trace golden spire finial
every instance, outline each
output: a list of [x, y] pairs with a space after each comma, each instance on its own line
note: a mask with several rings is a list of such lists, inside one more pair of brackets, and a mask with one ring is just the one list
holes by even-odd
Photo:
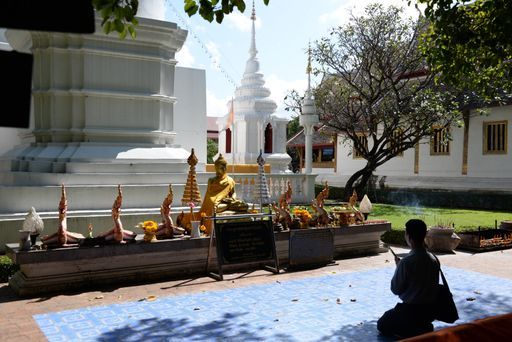
[[189, 166], [194, 167], [196, 166], [198, 162], [198, 158], [195, 155], [194, 148], [192, 148], [191, 151], [191, 153], [187, 160]]
[[306, 72], [308, 75], [311, 74], [312, 70], [311, 63], [311, 50], [310, 43], [308, 43], [308, 62]]
[[254, 21], [256, 20], [256, 18], [255, 5], [254, 0], [253, 0], [252, 5], [252, 13], [250, 19]]

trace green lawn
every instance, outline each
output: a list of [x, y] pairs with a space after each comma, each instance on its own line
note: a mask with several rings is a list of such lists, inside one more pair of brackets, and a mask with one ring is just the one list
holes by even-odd
[[411, 207], [381, 204], [373, 204], [373, 212], [370, 214], [369, 219], [385, 219], [391, 222], [393, 230], [404, 230], [405, 224], [410, 218], [416, 218], [424, 220], [428, 226], [433, 226], [441, 223], [448, 224], [454, 224], [456, 231], [477, 230], [479, 226], [483, 228], [494, 228], [496, 220], [499, 227], [501, 220], [512, 220], [512, 213], [506, 212], [459, 209], [436, 208], [418, 207]]
[[[479, 210], [457, 209], [422, 207], [412, 207], [373, 203], [373, 212], [369, 215], [368, 219], [384, 219], [390, 221], [392, 230], [386, 233], [382, 236], [382, 240], [388, 243], [405, 245], [404, 235], [405, 223], [410, 219], [415, 218], [424, 220], [428, 227], [440, 224], [454, 226], [456, 232], [470, 231], [474, 231], [481, 227], [482, 229], [495, 228], [495, 221], [499, 227], [501, 221], [506, 220], [512, 220], [512, 212], [506, 212]], [[326, 202], [326, 209], [330, 212], [330, 208], [339, 204], [333, 202]], [[308, 208], [311, 213], [313, 213], [312, 208]]]

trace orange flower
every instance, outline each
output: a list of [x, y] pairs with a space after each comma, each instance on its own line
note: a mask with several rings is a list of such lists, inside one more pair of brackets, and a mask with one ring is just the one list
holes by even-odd
[[158, 228], [158, 224], [154, 221], [144, 221], [142, 227], [143, 230], [148, 233], [156, 233], [156, 232]]

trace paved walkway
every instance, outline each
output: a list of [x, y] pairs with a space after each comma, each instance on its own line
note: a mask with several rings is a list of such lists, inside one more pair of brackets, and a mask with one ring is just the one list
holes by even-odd
[[[246, 274], [232, 274], [225, 277], [226, 281], [218, 282], [206, 277], [193, 279], [105, 289], [80, 293], [28, 299], [18, 299], [6, 284], [0, 284], [0, 328], [2, 340], [45, 341], [45, 337], [39, 325], [52, 337], [47, 318], [55, 319], [55, 313], [67, 310], [76, 310], [65, 314], [89, 312], [107, 307], [115, 311], [135, 305], [174, 306], [175, 318], [171, 314], [164, 323], [170, 329], [185, 313], [183, 300], [187, 299], [191, 318], [195, 318], [197, 324], [203, 311], [206, 317], [211, 314], [207, 304], [198, 307], [197, 302], [208, 303], [208, 292], [215, 291], [210, 297], [221, 295], [231, 299], [230, 305], [252, 305], [241, 300], [250, 295], [259, 302], [286, 300], [288, 314], [276, 311], [269, 317], [268, 325], [275, 325], [293, 317], [295, 310], [292, 303], [313, 315], [318, 313], [317, 321], [307, 315], [302, 316], [303, 327], [298, 331], [290, 330], [288, 326], [282, 340], [318, 340], [324, 336], [334, 340], [351, 339], [346, 330], [340, 329], [337, 334], [326, 331], [319, 335], [304, 335], [299, 331], [316, 331], [320, 323], [326, 320], [325, 312], [338, 307], [348, 309], [352, 298], [340, 292], [335, 297], [329, 290], [344, 282], [355, 282], [359, 279], [374, 279], [364, 287], [373, 287], [377, 293], [388, 293], [390, 276], [393, 269], [393, 259], [390, 252], [366, 257], [338, 260], [336, 265], [300, 272], [286, 272], [276, 275], [263, 271], [259, 271]], [[512, 250], [473, 254], [461, 252], [439, 256], [450, 281], [456, 283], [464, 300], [475, 298], [464, 308], [467, 320], [472, 312], [488, 315], [500, 314], [505, 310], [512, 311], [507, 293], [512, 296], [509, 290], [503, 295], [501, 286], [509, 289], [512, 279]], [[225, 326], [223, 331], [204, 324], [199, 325], [207, 335], [201, 335], [198, 330], [193, 334], [183, 332], [178, 325], [173, 327], [182, 334], [174, 334], [174, 338], [182, 340], [212, 338], [224, 339], [232, 337], [233, 326]], [[117, 340], [127, 331], [140, 333], [136, 326], [127, 324], [125, 329], [118, 330], [116, 334], [103, 333], [100, 340]], [[318, 290], [325, 285], [325, 298], [319, 298], [315, 305], [307, 307], [308, 294]], [[266, 297], [264, 293], [274, 293], [273, 289], [282, 293], [281, 299], [270, 296]], [[494, 293], [499, 296], [485, 296], [491, 285], [496, 287]], [[361, 314], [356, 310], [349, 315], [360, 322]], [[252, 339], [265, 339], [265, 333], [257, 335], [245, 335]], [[472, 294], [463, 291], [461, 284], [471, 285]], [[238, 321], [233, 317], [229, 317], [231, 324], [247, 324], [242, 320]], [[358, 306], [364, 303], [361, 297], [366, 292], [359, 292]], [[406, 249], [396, 247], [397, 253], [407, 253]], [[301, 287], [300, 296], [293, 289], [295, 285]], [[274, 308], [286, 308], [279, 302], [275, 302]], [[250, 333], [254, 333], [258, 326], [248, 327]], [[80, 328], [91, 322], [77, 322]], [[276, 284], [283, 284], [290, 287], [275, 288]], [[394, 297], [388, 296], [392, 301], [382, 305], [388, 305], [395, 301]], [[255, 321], [262, 322], [263, 318], [254, 317]], [[338, 315], [344, 315], [344, 310], [338, 310]], [[310, 312], [323, 308], [323, 312]], [[371, 327], [366, 327], [366, 331], [373, 331]], [[256, 313], [260, 310], [254, 305]], [[341, 303], [334, 304], [339, 298]], [[186, 321], [182, 321], [185, 330]], [[71, 331], [65, 337], [71, 337]], [[340, 285], [340, 289], [348, 287]], [[142, 338], [150, 336], [142, 334]], [[156, 331], [154, 326], [150, 331]]]

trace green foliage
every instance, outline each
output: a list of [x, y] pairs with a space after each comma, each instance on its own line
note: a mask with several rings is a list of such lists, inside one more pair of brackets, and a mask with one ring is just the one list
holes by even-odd
[[138, 20], [135, 18], [138, 8], [138, 0], [92, 0], [93, 7], [97, 10], [103, 19], [101, 24], [106, 35], [112, 32], [117, 32], [120, 38], [124, 39], [128, 33], [134, 40], [136, 37], [136, 32], [135, 28], [138, 24]]
[[[232, 13], [235, 9], [243, 13], [246, 8], [246, 4], [244, 0], [184, 0], [184, 10], [189, 16], [193, 16], [197, 13], [204, 19], [211, 22], [215, 19], [216, 22], [220, 24], [223, 20], [225, 15]], [[264, 4], [268, 6], [269, 0], [263, 0]]]
[[215, 140], [208, 138], [207, 141], [207, 163], [211, 164], [215, 161], [213, 161], [213, 157], [218, 153], [218, 144]]
[[0, 282], [5, 282], [20, 268], [12, 262], [11, 259], [4, 255], [0, 257]]
[[[135, 18], [138, 8], [139, 0], [92, 0], [93, 7], [100, 14], [103, 19], [101, 25], [106, 35], [116, 31], [121, 39], [125, 39], [128, 34], [135, 40], [137, 34], [136, 29], [139, 21]], [[222, 23], [224, 16], [230, 14], [236, 9], [243, 13], [246, 8], [246, 4], [244, 0], [184, 0], [184, 11], [190, 16], [199, 13], [201, 17], [210, 22], [215, 19], [218, 24]], [[263, 0], [264, 5], [268, 5], [270, 0]]]
[[431, 25], [425, 35], [422, 44], [422, 50], [425, 54], [433, 72], [437, 74], [439, 82], [444, 82], [465, 89], [472, 90], [488, 101], [504, 101], [504, 91], [512, 90], [512, 65], [510, 61], [512, 57], [512, 1], [508, 0], [417, 0], [418, 3], [426, 5], [424, 13]]
[[288, 122], [287, 127], [287, 139], [289, 139], [296, 135], [296, 134], [300, 131], [301, 127], [299, 123], [299, 116], [297, 115], [298, 116], [293, 116], [291, 120]]
[[399, 230], [391, 229], [391, 230], [384, 233], [381, 237], [381, 241], [388, 244], [399, 245], [401, 245], [406, 246], [407, 244], [405, 240], [404, 230]]

